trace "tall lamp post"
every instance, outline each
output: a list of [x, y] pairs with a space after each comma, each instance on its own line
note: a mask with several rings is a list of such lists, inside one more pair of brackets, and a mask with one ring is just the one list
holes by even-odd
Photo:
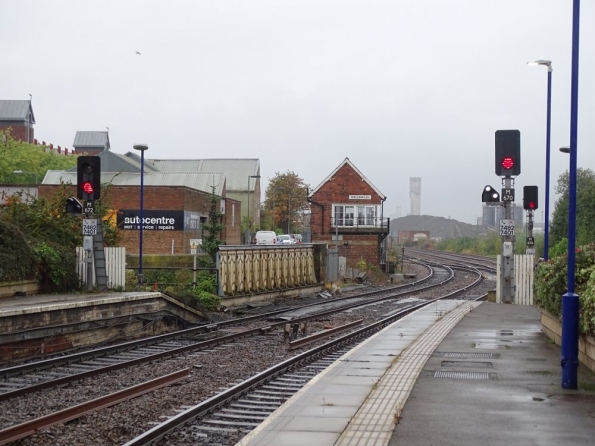
[[561, 355], [562, 377], [561, 387], [567, 389], [577, 389], [578, 373], [578, 345], [579, 337], [578, 333], [579, 319], [579, 296], [574, 293], [575, 287], [575, 254], [576, 232], [576, 204], [577, 182], [577, 135], [578, 113], [578, 90], [580, 0], [573, 0], [572, 56], [571, 71], [571, 90], [570, 149], [569, 184], [568, 255], [567, 293], [562, 296], [562, 322]]
[[551, 61], [547, 60], [535, 60], [537, 61], [528, 62], [529, 65], [542, 65], [547, 67], [548, 71], [547, 96], [546, 141], [546, 161], [545, 184], [545, 209], [544, 232], [544, 260], [548, 261], [549, 241], [549, 208], [550, 176], [550, 144], [551, 122], [551, 94], [552, 72], [553, 70]]
[[34, 174], [35, 182], [36, 186], [38, 183], [38, 176], [37, 172], [27, 172], [20, 170], [15, 170], [11, 173], [18, 175], [27, 174]]
[[259, 175], [250, 175], [249, 177], [248, 175], [247, 203], [248, 211], [247, 209], [248, 227], [247, 234], [248, 232], [247, 243], [251, 245], [251, 227], [252, 225], [250, 219], [250, 181], [252, 178], [257, 179], [262, 177]]
[[140, 219], [139, 228], [139, 263], [138, 282], [141, 286], [143, 282], [143, 211], [144, 177], [144, 152], [149, 149], [147, 144], [138, 143], [140, 144], [134, 144], [133, 148], [141, 152], [141, 159], [140, 192], [140, 211], [139, 215]]

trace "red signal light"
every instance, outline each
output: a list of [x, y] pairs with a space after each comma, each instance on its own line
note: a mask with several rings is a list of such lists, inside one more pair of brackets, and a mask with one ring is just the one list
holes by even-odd
[[530, 203], [529, 201], [529, 209], [535, 209], [536, 207], [536, 206], [535, 202], [531, 201]]
[[93, 194], [94, 190], [92, 183], [88, 181], [82, 183], [82, 190], [87, 194]]
[[511, 157], [504, 157], [501, 164], [504, 169], [509, 170], [513, 168], [514, 164], [514, 159]]

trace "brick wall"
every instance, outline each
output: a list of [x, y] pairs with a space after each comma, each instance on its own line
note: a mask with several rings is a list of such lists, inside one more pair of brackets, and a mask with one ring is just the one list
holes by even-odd
[[[207, 218], [210, 207], [210, 194], [181, 186], [177, 187], [165, 186], [145, 186], [143, 197], [143, 210], [163, 210], [196, 212]], [[173, 231], [143, 230], [143, 254], [181, 254], [190, 252], [190, 239], [200, 238], [200, 234], [189, 231]], [[108, 195], [103, 198], [108, 200], [111, 209], [125, 209], [138, 210], [140, 206], [140, 188], [136, 186], [111, 186]], [[240, 233], [238, 216], [241, 209], [240, 203], [234, 200], [227, 200], [226, 209], [231, 209], [235, 206], [235, 226], [231, 224], [232, 220], [231, 212], [225, 214], [223, 223], [227, 226], [223, 233], [223, 240], [228, 244], [239, 244], [240, 238]], [[121, 230], [122, 238], [121, 246], [126, 247], [127, 254], [139, 254], [139, 232], [135, 230]], [[54, 185], [39, 185], [39, 197], [48, 197], [56, 193], [61, 186]], [[69, 192], [76, 197], [76, 189], [73, 185]]]
[[[365, 205], [381, 205], [382, 199], [368, 183], [348, 164], [344, 164], [335, 174], [312, 195], [311, 199], [313, 203], [311, 207], [311, 221], [310, 225], [313, 242], [327, 242], [331, 248], [338, 243], [331, 238], [336, 233], [332, 225], [332, 204]], [[361, 259], [378, 266], [380, 265], [379, 244], [379, 236], [375, 234], [341, 234], [341, 228], [339, 228], [339, 234], [343, 239], [338, 241], [339, 247], [339, 255], [347, 257], [348, 264], [352, 264]], [[371, 195], [371, 200], [350, 200], [349, 195]]]
[[9, 128], [11, 129], [11, 135], [15, 140], [33, 143], [34, 139], [34, 128], [25, 126], [20, 123], [14, 123], [9, 125], [7, 124], [0, 124], [0, 131], [5, 130]]

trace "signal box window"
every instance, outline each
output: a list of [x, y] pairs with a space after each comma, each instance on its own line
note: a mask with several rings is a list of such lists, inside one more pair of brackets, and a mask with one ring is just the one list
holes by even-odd
[[333, 206], [333, 226], [345, 227], [362, 226], [375, 227], [376, 225], [377, 206], [367, 206], [341, 205], [337, 204]]

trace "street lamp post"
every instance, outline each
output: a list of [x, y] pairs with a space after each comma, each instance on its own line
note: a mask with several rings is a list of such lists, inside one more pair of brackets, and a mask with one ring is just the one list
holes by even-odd
[[140, 219], [139, 226], [139, 263], [138, 282], [141, 286], [143, 283], [143, 218], [143, 211], [144, 177], [144, 152], [148, 149], [148, 145], [140, 143], [141, 144], [135, 144], [132, 148], [141, 152], [141, 159], [140, 192], [140, 211], [139, 215]]
[[571, 90], [570, 149], [569, 186], [568, 253], [567, 293], [562, 296], [562, 321], [561, 354], [562, 378], [561, 387], [568, 389], [577, 389], [578, 374], [579, 314], [579, 297], [575, 292], [575, 254], [576, 232], [576, 204], [577, 182], [577, 135], [578, 113], [578, 89], [580, 0], [573, 0], [572, 56], [571, 71]]
[[14, 169], [13, 174], [19, 175], [26, 174], [34, 174], [35, 182], [36, 186], [38, 183], [38, 176], [37, 172], [27, 172], [20, 170], [15, 170]]
[[288, 215], [287, 230], [287, 234], [290, 234], [290, 229], [291, 211], [291, 195], [288, 194]]
[[549, 208], [550, 176], [550, 145], [551, 123], [551, 94], [552, 72], [553, 70], [551, 61], [547, 60], [536, 60], [538, 61], [528, 62], [529, 65], [540, 65], [547, 66], [548, 72], [547, 95], [546, 141], [546, 161], [545, 184], [545, 210], [544, 233], [544, 260], [548, 261], [549, 241]]
[[249, 176], [248, 177], [248, 185], [247, 194], [248, 192], [247, 199], [247, 204], [248, 210], [247, 208], [248, 227], [247, 234], [248, 232], [247, 243], [247, 244], [251, 244], [251, 227], [252, 225], [250, 219], [250, 179], [252, 178], [257, 179], [262, 177], [259, 175], [251, 175]]

